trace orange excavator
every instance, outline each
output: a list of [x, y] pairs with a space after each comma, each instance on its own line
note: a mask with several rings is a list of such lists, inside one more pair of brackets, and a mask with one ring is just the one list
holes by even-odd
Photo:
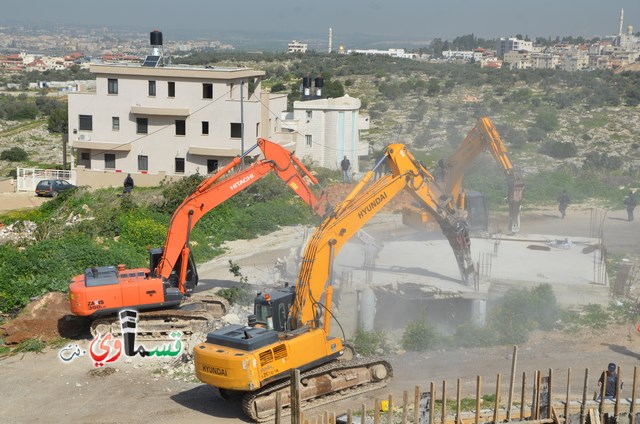
[[[358, 358], [344, 340], [330, 335], [330, 318], [338, 319], [331, 312], [334, 280], [333, 265], [335, 257], [349, 239], [399, 193], [406, 190], [435, 217], [454, 250], [463, 281], [470, 282], [476, 276], [470, 256], [470, 241], [463, 211], [458, 210], [451, 197], [438, 188], [433, 177], [407, 150], [403, 144], [390, 144], [384, 156], [373, 169], [367, 173], [345, 200], [336, 206], [315, 231], [307, 244], [295, 286], [282, 288], [256, 297], [254, 304], [254, 315], [249, 316], [248, 325], [231, 325], [208, 333], [206, 341], [195, 346], [193, 351], [196, 375], [201, 381], [217, 388], [223, 397], [242, 397], [243, 412], [252, 419], [259, 422], [271, 420], [275, 413], [276, 397], [279, 392], [286, 412], [291, 403], [287, 378], [293, 368], [301, 371], [301, 401], [302, 406], [314, 407], [383, 387], [389, 382], [394, 372], [387, 361], [368, 358]], [[374, 170], [379, 166], [383, 166], [383, 160], [388, 160], [392, 172], [373, 182]]]
[[[438, 182], [455, 201], [458, 208], [468, 210], [468, 221], [472, 230], [488, 231], [488, 214], [484, 197], [477, 192], [463, 190], [462, 185], [465, 174], [475, 159], [484, 151], [489, 151], [503, 172], [507, 180], [507, 195], [506, 199], [509, 207], [509, 230], [513, 233], [518, 233], [520, 229], [520, 212], [524, 190], [524, 184], [522, 173], [515, 167], [507, 156], [504, 144], [496, 128], [488, 117], [480, 117], [474, 127], [469, 131], [462, 144], [447, 158], [439, 160], [437, 178]], [[415, 228], [424, 228], [428, 225], [429, 217], [424, 211], [416, 207], [408, 206], [403, 209], [403, 223]]]
[[[74, 277], [69, 286], [71, 312], [79, 316], [99, 317], [92, 322], [92, 332], [120, 334], [120, 328], [115, 318], [103, 318], [125, 308], [140, 310], [154, 310], [140, 315], [139, 333], [157, 337], [178, 330], [188, 333], [195, 332], [196, 322], [205, 327], [210, 319], [222, 316], [229, 310], [226, 300], [215, 295], [191, 296], [198, 281], [198, 276], [190, 248], [190, 233], [198, 221], [207, 213], [226, 200], [273, 172], [320, 216], [325, 215], [325, 208], [311, 190], [305, 178], [313, 184], [319, 183], [295, 155], [274, 142], [260, 138], [255, 145], [218, 172], [202, 181], [173, 213], [163, 248], [150, 249], [150, 268], [125, 269], [124, 265], [89, 268], [82, 274]], [[245, 168], [228, 176], [225, 175], [242, 162], [243, 158], [257, 148], [262, 151], [262, 158]]]

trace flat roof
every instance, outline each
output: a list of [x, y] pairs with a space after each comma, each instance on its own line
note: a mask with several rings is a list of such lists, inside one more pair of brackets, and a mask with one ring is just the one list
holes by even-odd
[[90, 72], [95, 74], [141, 76], [194, 78], [201, 79], [218, 79], [227, 80], [252, 77], [260, 77], [265, 75], [265, 71], [254, 70], [247, 68], [187, 66], [144, 67], [139, 64], [124, 64], [90, 64]]

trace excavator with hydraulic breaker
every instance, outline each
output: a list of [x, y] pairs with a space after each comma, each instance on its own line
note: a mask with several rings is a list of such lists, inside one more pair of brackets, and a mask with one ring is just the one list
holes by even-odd
[[[392, 144], [387, 147], [384, 157], [363, 178], [346, 198], [334, 208], [317, 228], [307, 243], [295, 286], [289, 286], [264, 294], [258, 294], [254, 302], [254, 314], [249, 316], [248, 325], [231, 325], [208, 333], [206, 341], [193, 348], [196, 375], [203, 382], [217, 388], [223, 397], [242, 397], [242, 411], [253, 420], [261, 422], [273, 419], [276, 412], [276, 397], [280, 394], [284, 414], [290, 412], [291, 399], [288, 378], [292, 369], [300, 369], [301, 377], [300, 395], [302, 408], [314, 407], [384, 387], [392, 379], [393, 371], [390, 363], [381, 359], [356, 357], [354, 350], [341, 338], [330, 335], [330, 319], [338, 320], [331, 311], [334, 286], [333, 264], [337, 254], [349, 239], [399, 193], [406, 190], [436, 218], [455, 253], [463, 282], [470, 284], [475, 281], [476, 275], [470, 255], [470, 240], [464, 212], [458, 209], [450, 196], [438, 187], [433, 176], [412, 156], [403, 144]], [[388, 160], [392, 173], [373, 181], [375, 169], [384, 165], [383, 160]]]
[[[219, 296], [193, 293], [198, 281], [198, 275], [190, 247], [190, 233], [198, 221], [208, 212], [272, 172], [276, 175], [319, 215], [324, 216], [326, 208], [324, 194], [317, 198], [310, 188], [310, 184], [317, 185], [318, 181], [293, 153], [276, 143], [260, 138], [255, 145], [233, 160], [221, 170], [202, 181], [173, 213], [163, 248], [150, 248], [150, 264], [148, 268], [125, 269], [124, 265], [88, 268], [84, 274], [75, 276], [69, 285], [71, 311], [74, 315], [94, 318], [91, 325], [92, 334], [110, 332], [118, 336], [122, 330], [114, 314], [124, 308], [146, 311], [139, 315], [138, 336], [142, 338], [160, 339], [177, 330], [187, 335], [197, 331], [205, 333], [211, 320], [225, 315], [230, 307], [225, 299]], [[257, 148], [262, 152], [260, 159], [235, 173], [227, 174], [242, 163], [243, 159]]]
[[[520, 211], [523, 199], [524, 187], [524, 181], [521, 171], [514, 166], [507, 155], [505, 146], [496, 128], [488, 117], [480, 117], [474, 127], [469, 131], [462, 144], [448, 157], [439, 161], [436, 176], [439, 183], [455, 201], [458, 207], [468, 211], [468, 222], [472, 231], [488, 232], [488, 215], [485, 198], [481, 193], [475, 191], [463, 190], [462, 185], [465, 174], [475, 159], [484, 151], [489, 151], [505, 175], [507, 182], [507, 195], [506, 199], [509, 207], [509, 230], [513, 233], [518, 233], [520, 229]], [[430, 219], [429, 215], [419, 207], [407, 206], [403, 208], [403, 222], [414, 228], [426, 228]]]

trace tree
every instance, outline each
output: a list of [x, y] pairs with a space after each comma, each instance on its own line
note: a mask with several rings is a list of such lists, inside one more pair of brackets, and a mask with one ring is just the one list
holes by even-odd
[[54, 109], [49, 116], [48, 121], [48, 128], [49, 132], [54, 133], [59, 133], [63, 134], [67, 132], [68, 126], [68, 118], [67, 105], [61, 108]]

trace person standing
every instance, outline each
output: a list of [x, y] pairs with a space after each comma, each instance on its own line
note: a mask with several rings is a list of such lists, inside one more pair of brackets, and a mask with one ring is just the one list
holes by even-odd
[[[608, 363], [607, 371], [602, 373], [598, 382], [598, 391], [597, 395], [596, 400], [599, 400], [602, 392], [602, 385], [605, 384], [605, 400], [611, 400], [616, 398], [618, 390], [618, 380], [617, 367], [615, 363]], [[623, 383], [621, 381], [620, 386], [621, 391]]]
[[628, 216], [628, 221], [630, 222], [634, 220], [634, 215], [633, 213], [635, 208], [637, 204], [637, 192], [632, 190], [630, 190], [628, 195], [625, 197], [624, 204], [625, 204]]
[[124, 182], [124, 188], [123, 193], [125, 194], [130, 193], [134, 186], [134, 181], [130, 173], [129, 173], [125, 179]]
[[557, 200], [559, 204], [559, 210], [561, 214], [561, 218], [565, 219], [566, 211], [567, 207], [570, 202], [570, 199], [568, 193], [564, 189], [561, 194], [558, 196]]
[[342, 178], [342, 182], [350, 183], [351, 181], [350, 177], [349, 172], [351, 165], [350, 161], [349, 160], [346, 155], [345, 155], [343, 159], [340, 164], [343, 175]]

